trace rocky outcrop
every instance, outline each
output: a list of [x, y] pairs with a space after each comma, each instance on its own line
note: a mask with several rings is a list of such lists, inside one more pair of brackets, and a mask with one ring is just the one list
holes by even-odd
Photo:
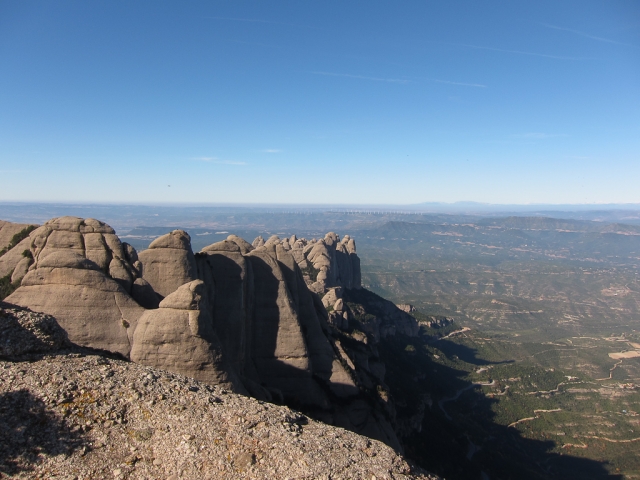
[[[54, 316], [73, 342], [87, 347], [108, 350], [128, 357], [135, 326], [144, 309], [129, 295], [138, 270], [126, 260], [123, 246], [111, 227], [97, 220], [62, 217], [48, 221], [8, 253], [27, 247], [29, 267], [20, 282], [21, 286], [5, 300], [11, 303]], [[24, 273], [27, 261], [16, 265], [13, 275]]]
[[219, 342], [213, 330], [209, 303], [205, 284], [199, 279], [183, 285], [160, 302], [158, 309], [147, 310], [140, 319], [133, 338], [133, 345], [130, 356], [133, 362], [183, 374], [207, 383], [221, 385], [242, 392], [243, 388], [230, 369], [225, 364]]
[[342, 298], [345, 291], [358, 291], [361, 282], [354, 240], [329, 233], [320, 241], [272, 236], [266, 241], [258, 237], [252, 245], [234, 234], [193, 254], [189, 234], [179, 229], [155, 239], [147, 250], [138, 253], [129, 245], [121, 243], [112, 228], [96, 220], [64, 217], [52, 220], [32, 232], [25, 245], [30, 253], [15, 264], [12, 274], [24, 277], [8, 301], [54, 316], [74, 344], [119, 353], [134, 362], [183, 374], [210, 384], [222, 385], [236, 392], [250, 394], [258, 398], [294, 404], [331, 423], [365, 433], [400, 449], [388, 419], [388, 403], [375, 389], [384, 380], [378, 368], [378, 376], [360, 373], [350, 350], [341, 343], [341, 330], [349, 330], [352, 313]]
[[[348, 234], [341, 240], [337, 234], [330, 232], [323, 239], [317, 240], [298, 239], [295, 235], [283, 241], [273, 239], [289, 251], [304, 274], [305, 281], [311, 290], [322, 295], [330, 287], [361, 288], [361, 279], [360, 262], [357, 256], [355, 242]], [[259, 242], [259, 238], [253, 242]]]
[[197, 279], [197, 270], [194, 257], [190, 243], [190, 236], [182, 230], [175, 230], [168, 234], [160, 237], [150, 244], [148, 249], [142, 252], [138, 256], [142, 266], [142, 278], [148, 282], [156, 293], [163, 298], [173, 292], [179, 287], [184, 284]]

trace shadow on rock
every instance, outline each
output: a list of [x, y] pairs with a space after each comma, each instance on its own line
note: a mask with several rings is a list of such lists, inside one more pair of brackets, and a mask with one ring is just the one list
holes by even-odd
[[84, 442], [81, 432], [71, 431], [64, 420], [55, 413], [47, 409], [43, 401], [32, 395], [27, 389], [0, 394], [0, 472], [5, 474], [12, 475], [31, 470], [30, 466], [37, 463], [42, 456], [68, 455], [82, 447]]

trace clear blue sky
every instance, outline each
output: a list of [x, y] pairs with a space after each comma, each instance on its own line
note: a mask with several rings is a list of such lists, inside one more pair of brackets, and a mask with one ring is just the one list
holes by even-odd
[[332, 203], [352, 204], [475, 201], [495, 203], [573, 203], [640, 202], [640, 1], [342, 1], [162, 1], [0, 1], [0, 201]]

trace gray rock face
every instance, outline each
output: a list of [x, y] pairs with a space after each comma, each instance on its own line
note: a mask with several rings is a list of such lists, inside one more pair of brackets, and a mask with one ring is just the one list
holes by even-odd
[[223, 241], [205, 248], [197, 257], [198, 277], [206, 282], [210, 298], [216, 299], [212, 302], [212, 324], [221, 341], [229, 363], [239, 372], [243, 372], [247, 361], [251, 314], [251, 290], [253, 286], [249, 263], [240, 252], [240, 248], [236, 243], [229, 241]]
[[224, 385], [243, 394], [244, 390], [238, 381], [233, 382], [233, 377], [223, 360], [220, 346], [210, 321], [210, 312], [206, 286], [201, 280], [196, 280], [183, 285], [165, 298], [157, 309], [144, 312], [134, 334], [131, 360], [138, 363], [187, 375], [207, 383]]
[[311, 267], [314, 277], [310, 276], [305, 279], [309, 289], [322, 295], [331, 287], [361, 288], [361, 277], [360, 262], [356, 252], [355, 241], [347, 235], [341, 240], [335, 232], [330, 232], [322, 239], [318, 241], [313, 240], [299, 239], [293, 235], [283, 246], [290, 251], [301, 270], [306, 271]]
[[197, 279], [197, 270], [194, 256], [191, 248], [189, 235], [181, 230], [175, 230], [170, 233], [159, 237], [150, 244], [148, 249], [140, 253], [138, 257], [142, 265], [142, 277], [151, 285], [155, 292], [164, 297], [177, 290], [180, 286]]
[[93, 219], [84, 220], [76, 217], [62, 217], [50, 220], [32, 232], [27, 238], [8, 253], [19, 252], [28, 245], [29, 257], [23, 256], [14, 269], [12, 276], [17, 281], [22, 277], [20, 287], [5, 300], [14, 304], [53, 316], [67, 333], [70, 340], [78, 345], [107, 350], [128, 356], [134, 329], [143, 309], [128, 295], [135, 280], [135, 270], [124, 258], [124, 252], [120, 241], [108, 225]]
[[252, 357], [261, 380], [271, 389], [279, 390], [284, 396], [311, 405], [326, 406], [327, 400], [322, 391], [312, 378], [312, 370], [307, 347], [298, 315], [294, 307], [295, 304], [287, 288], [285, 277], [277, 261], [273, 244], [270, 252], [266, 248], [253, 250], [248, 257], [252, 266], [256, 288], [254, 295], [254, 314], [252, 342]]
[[[56, 318], [58, 322], [67, 332], [70, 340], [79, 345], [115, 352], [128, 357], [131, 346], [131, 341], [138, 319], [144, 311], [119, 284], [101, 272], [98, 266], [84, 265], [89, 260], [77, 261], [75, 267], [59, 267], [43, 266], [28, 272], [22, 280], [21, 287], [6, 298], [7, 302], [51, 315]], [[63, 251], [58, 253], [51, 260], [64, 255]], [[82, 258], [72, 252], [66, 254]]]

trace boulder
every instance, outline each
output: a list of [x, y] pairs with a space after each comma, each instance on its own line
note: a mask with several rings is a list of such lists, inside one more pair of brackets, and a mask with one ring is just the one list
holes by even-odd
[[96, 264], [71, 251], [67, 252], [53, 252], [42, 260], [37, 268], [28, 272], [22, 280], [21, 286], [5, 300], [10, 303], [53, 316], [67, 333], [71, 341], [79, 345], [114, 352], [128, 357], [130, 350], [132, 337], [138, 320], [144, 311], [117, 282], [105, 275]]
[[326, 309], [332, 308], [338, 299], [342, 298], [342, 288], [340, 287], [329, 288], [326, 294], [322, 298], [322, 303]]
[[235, 235], [229, 235], [227, 239], [229, 241], [231, 241], [237, 244], [240, 248], [241, 253], [244, 255], [248, 254], [248, 253], [254, 249], [254, 247], [249, 243], [240, 237], [239, 237]]
[[181, 286], [163, 300], [157, 310], [147, 310], [141, 317], [133, 338], [133, 347], [131, 351], [131, 360], [138, 363], [182, 374], [210, 384], [222, 385], [239, 393], [246, 393], [241, 383], [229, 366], [225, 364], [219, 342], [212, 328], [206, 286], [201, 280], [195, 280]]
[[142, 277], [151, 285], [155, 292], [164, 297], [175, 291], [179, 286], [197, 279], [197, 270], [194, 256], [191, 248], [189, 235], [181, 230], [175, 230], [158, 238], [151, 243], [148, 249], [137, 254], [142, 265]]
[[228, 240], [225, 240], [218, 242], [205, 247], [202, 250], [203, 253], [220, 251], [229, 252], [241, 252], [240, 246], [235, 242]]

